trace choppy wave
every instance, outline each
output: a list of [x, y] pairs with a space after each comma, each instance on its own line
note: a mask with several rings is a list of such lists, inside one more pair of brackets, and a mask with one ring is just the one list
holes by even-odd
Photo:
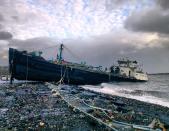
[[[107, 94], [120, 96], [128, 98], [130, 98], [146, 102], [157, 104], [169, 107], [169, 75], [154, 75], [150, 76], [149, 77], [149, 82], [143, 83], [132, 83], [128, 82], [124, 83], [111, 83], [113, 84], [107, 83], [102, 83], [102, 84], [98, 86], [93, 86], [89, 85], [81, 86], [83, 87], [90, 90]], [[10, 81], [1, 81], [0, 79], [0, 84], [10, 83], [8, 82]], [[15, 80], [14, 83], [21, 83], [25, 81], [19, 81]]]
[[[169, 102], [168, 95], [169, 97], [169, 92], [165, 91], [155, 90], [146, 90], [143, 88], [144, 90], [142, 90], [136, 86], [136, 88], [133, 88], [133, 84], [131, 88], [130, 89], [128, 84], [125, 85], [114, 84], [110, 84], [104, 83], [99, 86], [92, 86], [88, 85], [82, 86], [83, 88], [107, 94], [120, 96], [128, 98], [130, 98], [146, 102], [151, 103], [157, 104], [160, 105], [169, 107]], [[168, 97], [165, 97], [166, 96]]]

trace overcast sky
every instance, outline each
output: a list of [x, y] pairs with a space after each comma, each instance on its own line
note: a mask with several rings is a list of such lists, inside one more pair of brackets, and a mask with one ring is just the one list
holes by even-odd
[[[0, 0], [0, 65], [8, 65], [8, 48], [11, 47], [22, 49], [33, 50], [48, 47], [53, 45], [57, 45], [62, 42], [71, 50], [74, 55], [71, 55], [65, 51], [64, 58], [76, 62], [86, 61], [89, 65], [98, 65], [109, 66], [114, 63], [118, 58], [127, 57], [137, 60], [143, 64], [146, 71], [150, 73], [163, 72], [169, 72], [169, 0]], [[45, 57], [49, 59], [56, 57], [57, 48], [53, 48], [46, 52]]]

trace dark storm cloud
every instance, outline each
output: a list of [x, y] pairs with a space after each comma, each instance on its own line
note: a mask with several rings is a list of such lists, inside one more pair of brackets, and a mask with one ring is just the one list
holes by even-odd
[[[78, 62], [85, 61], [88, 63], [86, 64], [97, 66], [101, 65], [104, 67], [109, 67], [116, 62], [117, 59], [126, 57], [130, 58], [134, 60], [138, 60], [139, 62], [140, 63], [144, 65], [144, 68], [147, 72], [151, 73], [162, 72], [169, 72], [169, 58], [166, 56], [169, 56], [169, 52], [167, 48], [166, 49], [167, 44], [164, 46], [158, 47], [154, 47], [146, 46], [142, 48], [138, 48], [137, 46], [122, 42], [120, 39], [113, 38], [114, 40], [115, 41], [108, 40], [104, 40], [98, 39], [96, 40], [91, 43], [85, 44], [83, 45], [82, 43], [75, 41], [71, 43], [68, 43], [64, 42], [69, 49], [74, 53], [74, 55], [78, 56], [79, 59], [75, 59], [73, 55], [69, 55], [71, 54], [66, 50], [64, 50], [64, 56], [65, 60], [73, 61]], [[74, 43], [79, 43], [81, 44], [76, 44], [76, 47]], [[167, 43], [167, 39], [165, 42]], [[137, 44], [142, 44], [140, 43], [139, 43]], [[162, 41], [161, 39], [160, 42]], [[159, 42], [158, 40], [157, 43]]]
[[9, 32], [4, 31], [0, 31], [0, 40], [5, 40], [12, 39], [12, 34]]
[[0, 0], [0, 6], [2, 6], [6, 5], [7, 0]]
[[56, 43], [57, 42], [49, 38], [45, 37], [37, 37], [39, 38], [35, 38], [24, 40], [13, 39], [9, 41], [9, 47], [13, 47], [21, 50], [27, 50], [31, 51], [32, 50], [36, 50], [47, 47], [51, 45], [55, 45]]
[[163, 34], [169, 34], [169, 9], [169, 0], [156, 0], [156, 2], [154, 6], [149, 8], [150, 9], [144, 9], [139, 12], [133, 12], [126, 20], [124, 24], [124, 26], [126, 29], [138, 32], [149, 32]]
[[162, 35], [159, 35], [159, 40], [155, 41], [156, 43], [160, 43], [162, 46], [163, 47], [167, 50], [169, 51], [169, 35], [167, 34], [168, 35], [164, 34], [160, 34]]
[[169, 64], [169, 58], [166, 56], [169, 56], [169, 50], [164, 47], [147, 47], [140, 49], [139, 50], [136, 46], [128, 44], [124, 44], [120, 42], [118, 43], [110, 42], [106, 43], [107, 42], [103, 43], [91, 44], [87, 46], [80, 46], [80, 44], [75, 46], [72, 45], [74, 44], [66, 44], [67, 48], [68, 48], [81, 59], [78, 60], [73, 58], [73, 56], [65, 50], [64, 51], [64, 58], [67, 60], [80, 62], [81, 61], [85, 61], [88, 63], [86, 64], [97, 66], [101, 65], [104, 67], [109, 67], [116, 62], [117, 59], [127, 57], [134, 60], [139, 60], [137, 61], [141, 64], [143, 64], [145, 71], [149, 72], [149, 73], [165, 72], [169, 72], [169, 68], [168, 70]]
[[161, 47], [162, 48], [156, 47], [148, 47], [141, 49], [136, 52], [129, 55], [129, 56], [133, 56], [138, 59], [137, 60], [141, 61], [144, 66], [144, 68], [145, 68], [147, 72], [151, 73], [155, 72], [157, 73], [162, 72], [167, 73], [165, 72], [169, 72], [169, 68], [168, 70], [169, 64], [169, 58], [166, 56], [169, 56], [169, 52], [168, 49]]
[[4, 28], [3, 27], [1, 23], [0, 26], [0, 30]]
[[13, 20], [18, 21], [19, 21], [19, 17], [17, 16], [11, 16]]
[[158, 4], [164, 9], [169, 9], [169, 0], [157, 0], [157, 4]]
[[[85, 61], [90, 65], [94, 65], [96, 66], [101, 65], [109, 67], [119, 58], [123, 57], [127, 57], [141, 61], [144, 65], [146, 71], [151, 72], [169, 72], [169, 60], [166, 58], [169, 56], [168, 45], [168, 40], [162, 39], [159, 41], [155, 41], [155, 43], [163, 42], [163, 46], [160, 48], [147, 46], [146, 48], [138, 49], [137, 44], [138, 45], [143, 45], [144, 43], [138, 42], [141, 40], [134, 40], [130, 40], [132, 36], [128, 36], [128, 34], [132, 34], [132, 32], [127, 32], [124, 38], [119, 37], [115, 38], [118, 34], [111, 34], [111, 39], [106, 39], [102, 41], [102, 37], [99, 36], [100, 39], [96, 38], [98, 41], [90, 42], [84, 42], [81, 40], [63, 40], [63, 42], [71, 51], [71, 53], [65, 49], [64, 52], [64, 59], [70, 61], [79, 63]], [[55, 45], [59, 45], [58, 40], [53, 40], [50, 38], [38, 37], [40, 38], [33, 38], [32, 37], [45, 36], [46, 33], [43, 34], [46, 24], [43, 24], [43, 21], [47, 21], [47, 24], [54, 23], [58, 19], [54, 16], [51, 20], [50, 17], [43, 13], [36, 10], [31, 11], [28, 7], [26, 2], [18, 0], [14, 1], [4, 0], [0, 0], [0, 11], [3, 15], [0, 20], [2, 27], [0, 24], [0, 29], [10, 29], [16, 39], [6, 39], [6, 41], [9, 41], [9, 45], [6, 45], [6, 43], [0, 43], [0, 64], [8, 64], [7, 57], [8, 59], [8, 47], [12, 47], [16, 48], [20, 50], [27, 50], [29, 51], [43, 49]], [[158, 8], [154, 9], [154, 12], [149, 9], [141, 12], [142, 13], [136, 13], [136, 12], [129, 17], [126, 22], [126, 28], [132, 30], [136, 31], [149, 32], [161, 32], [164, 34], [169, 34], [168, 29], [168, 17], [167, 10], [165, 14], [163, 5], [164, 4], [160, 3]], [[132, 0], [106, 0], [105, 7], [107, 11], [113, 11], [113, 9], [120, 8], [127, 5]], [[46, 50], [42, 50], [46, 59], [56, 58], [56, 54], [58, 50], [58, 47], [54, 47]], [[59, 22], [59, 27], [64, 27], [67, 23], [63, 21]], [[51, 30], [46, 30], [49, 32], [56, 32], [52, 29], [58, 26], [51, 25]], [[65, 10], [59, 8], [59, 12], [64, 12], [63, 14], [67, 14]], [[105, 24], [104, 22], [95, 27], [100, 28], [98, 27]], [[35, 35], [29, 36], [32, 32], [36, 34], [37, 32], [37, 36]], [[76, 28], [73, 27], [73, 31], [71, 32], [76, 32]], [[62, 34], [59, 29], [56, 33]], [[88, 29], [85, 24], [84, 31]], [[122, 39], [125, 39], [126, 43], [122, 42]], [[40, 30], [35, 30], [40, 26]], [[169, 36], [167, 36], [160, 36], [165, 38]], [[135, 42], [137, 45], [131, 45]], [[54, 12], [58, 12], [55, 9]], [[78, 26], [78, 20], [76, 20], [77, 23]], [[19, 40], [21, 39], [25, 39], [27, 40]], [[61, 23], [66, 23], [65, 25], [63, 24]], [[79, 27], [84, 27], [80, 25]], [[28, 38], [32, 38], [32, 39], [26, 39]], [[120, 31], [119, 35], [121, 35]]]
[[140, 12], [134, 13], [130, 16], [127, 19], [125, 23], [125, 28], [126, 28], [130, 30], [141, 32], [153, 32], [160, 33], [169, 34], [169, 12], [162, 12], [164, 11], [158, 8], [154, 8], [156, 9], [147, 10]]
[[0, 21], [4, 21], [4, 18], [2, 14], [0, 14]]
[[[169, 59], [165, 56], [169, 56], [169, 52], [167, 48], [161, 47], [160, 48], [154, 47], [148, 47], [140, 49], [138, 49], [135, 45], [127, 44], [129, 43], [124, 43], [120, 40], [118, 39], [114, 39], [114, 41], [107, 40], [105, 40], [98, 39], [91, 42], [88, 42], [80, 40], [62, 40], [62, 41], [66, 48], [64, 50], [63, 55], [64, 59], [73, 62], [78, 62], [78, 63], [86, 61], [87, 64], [90, 65], [97, 66], [101, 65], [104, 67], [109, 67], [113, 64], [114, 64], [117, 59], [127, 57], [137, 60], [142, 63], [144, 64], [144, 68], [147, 72], [151, 73], [160, 72], [169, 72]], [[58, 49], [59, 47], [59, 41], [55, 40], [52, 40], [48, 38], [35, 38], [31, 39], [23, 40], [18, 40], [14, 39], [10, 40], [9, 43], [8, 47], [12, 47], [16, 48], [20, 50], [28, 50], [30, 51], [42, 49], [43, 53], [43, 56], [47, 59], [55, 59], [57, 55]], [[8, 64], [7, 58], [8, 56], [8, 51], [5, 49], [0, 51], [0, 64]], [[54, 47], [53, 45], [58, 45], [58, 46]], [[53, 46], [53, 48], [47, 48], [50, 47]], [[79, 44], [74, 44], [77, 43]], [[69, 50], [66, 49], [68, 48]]]

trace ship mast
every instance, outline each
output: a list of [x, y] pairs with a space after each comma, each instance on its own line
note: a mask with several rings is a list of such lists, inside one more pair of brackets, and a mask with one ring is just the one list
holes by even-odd
[[58, 62], [61, 63], [62, 59], [63, 46], [63, 44], [61, 44], [59, 50]]

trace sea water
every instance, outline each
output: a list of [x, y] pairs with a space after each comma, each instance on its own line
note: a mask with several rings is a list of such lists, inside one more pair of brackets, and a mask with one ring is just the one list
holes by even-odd
[[[85, 89], [89, 89], [94, 91], [112, 95], [122, 96], [123, 97], [135, 99], [142, 101], [146, 101], [145, 102], [158, 104], [160, 105], [169, 107], [169, 74], [163, 74], [161, 75], [149, 75], [149, 81], [147, 82], [119, 82], [107, 83], [103, 83], [97, 86], [87, 85], [81, 86], [85, 88]], [[9, 83], [9, 81], [0, 81], [0, 85], [2, 84]], [[24, 82], [15, 80], [16, 83], [20, 82]]]
[[158, 104], [160, 105], [169, 107], [169, 74], [161, 74], [157, 75], [149, 75], [149, 81], [147, 82], [135, 82], [137, 83], [131, 82], [122, 82], [104, 83], [100, 84], [102, 85], [95, 86], [87, 85], [81, 87], [95, 91], [112, 95], [116, 95], [128, 98], [136, 99], [141, 101], [145, 101], [145, 102]]

